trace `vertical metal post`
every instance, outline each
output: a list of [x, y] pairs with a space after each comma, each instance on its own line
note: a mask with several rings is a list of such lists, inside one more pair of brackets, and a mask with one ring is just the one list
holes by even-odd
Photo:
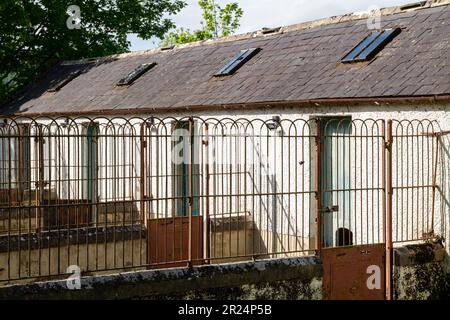
[[[141, 124], [140, 133], [140, 215], [141, 227], [147, 225], [147, 234], [146, 236], [147, 240], [145, 243], [147, 256], [146, 257], [146, 265], [151, 263], [150, 245], [149, 247], [150, 232], [151, 228], [149, 223], [146, 218], [146, 199], [145, 195], [146, 177], [146, 141], [145, 136], [146, 132], [146, 128], [147, 122], [145, 121]], [[140, 248], [140, 253], [142, 249], [142, 241], [140, 238], [139, 242]], [[140, 256], [140, 262], [142, 262], [142, 256]]]
[[[17, 156], [18, 161], [17, 178], [17, 188], [18, 190], [17, 199], [19, 205], [22, 202], [25, 188], [25, 183], [26, 179], [25, 168], [26, 164], [25, 163], [25, 143], [26, 127], [23, 125], [18, 125], [18, 139], [17, 137], [18, 145]], [[20, 223], [19, 226], [20, 228]]]
[[43, 136], [42, 125], [38, 125], [38, 135], [37, 139], [38, 147], [38, 173], [37, 177], [38, 179], [37, 183], [36, 202], [36, 230], [38, 233], [41, 228], [41, 219], [43, 216], [43, 209], [42, 207], [44, 188], [44, 153], [43, 146], [44, 140]]
[[383, 119], [381, 125], [382, 141], [382, 145], [381, 149], [382, 157], [381, 165], [382, 175], [382, 226], [382, 242], [386, 244], [386, 188], [386, 148], [387, 150], [386, 127], [385, 122]]
[[[188, 250], [188, 263], [191, 267], [192, 263], [192, 225], [193, 201], [193, 181], [192, 177], [193, 173], [192, 167], [192, 163], [194, 156], [192, 151], [193, 147], [193, 119], [191, 116], [189, 119], [189, 138], [188, 157], [185, 158], [188, 159], [188, 195], [187, 193], [188, 198], [189, 212], [189, 219]], [[183, 151], [186, 152], [186, 150]]]
[[392, 147], [393, 143], [392, 128], [392, 120], [388, 120], [387, 125], [387, 131], [386, 154], [386, 164], [387, 168], [386, 177], [386, 191], [387, 195], [386, 200], [386, 226], [385, 224], [386, 232], [386, 298], [388, 300], [392, 300], [392, 233], [392, 199], [393, 195], [392, 178]]
[[[430, 232], [431, 231], [434, 235], [434, 225], [435, 205], [436, 192], [437, 184], [437, 173], [439, 161], [438, 162], [439, 152], [439, 147], [441, 139], [441, 135], [440, 134], [436, 134], [436, 146], [434, 164], [432, 182], [432, 192], [431, 219], [431, 230], [427, 230]], [[427, 225], [427, 227], [430, 227], [430, 226]], [[427, 221], [428, 223], [428, 218]]]
[[321, 204], [321, 179], [322, 161], [321, 157], [322, 141], [321, 120], [316, 118], [316, 124], [315, 147], [315, 169], [316, 167], [315, 176], [315, 188], [316, 210], [315, 214], [316, 232], [316, 255], [321, 255], [322, 247], [322, 227]]
[[145, 168], [145, 163], [146, 145], [146, 141], [145, 137], [147, 121], [144, 121], [141, 126], [140, 139], [140, 146], [141, 150], [140, 157], [140, 171], [141, 175], [140, 180], [140, 200], [141, 220], [141, 224], [145, 224], [147, 223], [145, 217], [146, 216], [145, 209], [145, 175], [146, 175]]
[[[43, 134], [42, 125], [39, 125], [38, 138], [38, 183], [36, 195], [36, 205], [37, 209], [36, 214], [36, 233], [40, 232], [43, 227], [41, 224], [41, 220], [44, 216], [44, 208], [42, 207], [44, 198], [44, 165], [45, 167], [44, 160], [44, 139]], [[42, 255], [41, 247], [41, 243], [39, 240], [38, 261], [38, 275], [41, 275]]]
[[210, 253], [209, 222], [209, 185], [210, 181], [209, 166], [209, 139], [208, 132], [209, 127], [207, 122], [204, 125], [205, 130], [205, 134], [206, 140], [203, 141], [205, 148], [205, 155], [203, 160], [204, 162], [204, 179], [201, 180], [204, 181], [205, 191], [204, 189], [206, 199], [205, 200], [205, 210], [203, 211], [205, 216], [204, 219], [204, 243], [205, 247], [204, 252], [204, 257], [206, 262], [209, 263]]

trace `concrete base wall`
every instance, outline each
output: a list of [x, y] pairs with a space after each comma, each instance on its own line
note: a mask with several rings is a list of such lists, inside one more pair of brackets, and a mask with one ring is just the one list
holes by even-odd
[[0, 269], [0, 280], [17, 279], [25, 277], [33, 277], [57, 275], [66, 273], [67, 268], [72, 265], [78, 265], [82, 272], [86, 272], [105, 269], [124, 268], [145, 264], [146, 258], [146, 243], [139, 240], [128, 241], [124, 241], [84, 245], [86, 244], [73, 245], [60, 248], [45, 248], [38, 250], [27, 250], [17, 251], [0, 253], [0, 266], [4, 266]]
[[43, 277], [65, 275], [69, 266], [74, 265], [79, 266], [82, 273], [98, 274], [104, 270], [130, 268], [145, 265], [147, 258], [147, 241], [145, 235], [146, 231], [139, 225], [126, 226], [74, 229], [65, 232], [59, 231], [50, 231], [7, 236], [0, 236], [0, 281], [11, 281], [19, 279], [23, 282], [30, 282], [39, 277]]
[[429, 243], [427, 244], [409, 245], [394, 249], [394, 267], [393, 272], [394, 294], [394, 298], [400, 300], [423, 300], [446, 299], [450, 298], [450, 280], [445, 268], [446, 252], [441, 243]]
[[322, 299], [322, 265], [319, 258], [312, 256], [298, 258], [265, 260], [256, 262], [234, 263], [212, 266], [204, 266], [189, 268], [179, 268], [130, 272], [112, 275], [83, 277], [81, 281], [81, 290], [69, 290], [65, 280], [43, 282], [25, 285], [16, 285], [0, 288], [0, 299], [167, 299], [313, 299]]
[[[69, 290], [66, 280], [58, 280], [0, 287], [0, 299], [147, 299], [221, 299], [225, 300], [236, 299], [300, 300], [323, 299], [323, 268], [321, 258], [314, 256], [304, 256], [294, 258], [272, 259], [257, 261], [230, 263], [158, 270], [145, 270], [105, 275], [86, 276], [81, 278], [81, 290]], [[448, 257], [441, 243], [431, 243], [403, 246], [394, 249], [394, 300], [427, 299], [449, 299], [450, 285], [444, 262]]]

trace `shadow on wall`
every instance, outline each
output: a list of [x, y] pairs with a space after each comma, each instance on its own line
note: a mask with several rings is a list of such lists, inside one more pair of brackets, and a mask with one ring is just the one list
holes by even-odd
[[[259, 258], [271, 258], [293, 256], [297, 255], [301, 252], [308, 250], [309, 241], [302, 235], [298, 236], [295, 225], [293, 224], [294, 216], [287, 211], [288, 205], [284, 203], [276, 180], [276, 175], [267, 176], [266, 184], [273, 194], [269, 197], [267, 201], [258, 201], [261, 208], [258, 212], [252, 212], [248, 211], [243, 213], [225, 214], [219, 214], [210, 217], [211, 237], [211, 259], [216, 263], [232, 262], [246, 260], [251, 256]], [[257, 185], [256, 179], [248, 172], [246, 172], [252, 182], [253, 192], [257, 194], [261, 193]], [[258, 215], [263, 219], [258, 220]]]
[[[270, 200], [268, 197], [266, 202], [261, 201], [262, 211], [266, 219], [266, 227], [259, 226], [261, 235], [266, 241], [266, 245], [269, 253], [292, 252], [298, 252], [310, 249], [309, 221], [311, 208], [307, 209], [308, 215], [303, 211], [299, 212], [298, 207], [293, 208], [294, 213], [290, 212], [291, 206], [289, 205], [291, 200], [291, 194], [287, 195], [288, 203], [286, 203], [286, 198], [281, 194], [285, 187], [282, 182], [281, 189], [278, 182], [276, 173], [270, 172], [276, 168], [277, 156], [269, 162], [269, 154], [266, 155], [267, 159], [264, 160], [264, 155], [260, 145], [252, 143], [253, 151], [256, 155], [256, 158], [262, 163], [266, 162], [267, 167], [263, 165], [265, 176], [266, 192], [271, 193]], [[247, 172], [251, 182], [253, 189], [257, 195], [263, 192], [258, 188], [256, 178], [249, 172]], [[284, 143], [283, 138], [285, 133], [283, 127], [278, 133], [281, 138], [280, 144]], [[311, 203], [308, 195], [302, 195], [302, 201]], [[289, 256], [289, 254], [274, 254], [273, 257]], [[299, 230], [298, 221], [302, 221], [301, 230], [299, 235]], [[282, 158], [280, 166], [284, 165]], [[262, 171], [259, 179], [263, 178]], [[307, 235], [304, 234], [306, 224], [306, 229]], [[298, 217], [299, 214], [303, 216]]]
[[262, 235], [252, 218], [249, 212], [244, 215], [240, 215], [232, 217], [211, 217], [210, 221], [211, 235], [211, 257], [212, 263], [225, 263], [246, 260], [251, 256], [256, 256], [259, 258], [269, 258], [268, 251]]

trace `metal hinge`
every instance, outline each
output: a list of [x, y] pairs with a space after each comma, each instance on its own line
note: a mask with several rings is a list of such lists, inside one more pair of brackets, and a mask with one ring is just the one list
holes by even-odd
[[337, 205], [333, 205], [335, 206], [330, 206], [324, 207], [324, 208], [320, 210], [320, 212], [325, 213], [338, 212], [339, 210], [339, 206]]

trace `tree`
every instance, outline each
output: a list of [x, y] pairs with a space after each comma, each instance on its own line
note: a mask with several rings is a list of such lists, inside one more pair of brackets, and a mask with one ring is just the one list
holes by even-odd
[[161, 43], [162, 46], [167, 46], [177, 44], [188, 43], [208, 39], [227, 36], [232, 34], [240, 27], [240, 20], [243, 15], [243, 11], [236, 2], [226, 4], [223, 8], [214, 1], [216, 0], [199, 0], [198, 2], [201, 9], [203, 19], [201, 22], [202, 28], [197, 30], [191, 31], [189, 29], [179, 28], [168, 32]]
[[[174, 25], [170, 17], [180, 11], [187, 4], [182, 0], [0, 0], [0, 72], [0, 103], [5, 101], [12, 93], [24, 86], [39, 74], [60, 61], [109, 55], [128, 51], [130, 44], [127, 40], [127, 33], [135, 33], [143, 39], [149, 39], [154, 36], [162, 38]], [[77, 5], [68, 11], [70, 5]]]

